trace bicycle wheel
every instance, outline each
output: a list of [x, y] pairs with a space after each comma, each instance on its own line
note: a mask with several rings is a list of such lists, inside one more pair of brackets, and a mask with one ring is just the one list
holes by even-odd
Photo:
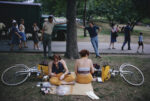
[[129, 64], [122, 64], [120, 67], [120, 72], [121, 78], [122, 76], [124, 80], [128, 83], [134, 86], [139, 86], [143, 84], [144, 82], [144, 76], [140, 69], [133, 65]]
[[7, 68], [2, 74], [1, 78], [2, 82], [6, 85], [13, 86], [18, 85], [22, 83], [28, 78], [29, 74], [30, 74], [29, 69], [26, 65], [22, 64], [17, 64], [17, 65]]

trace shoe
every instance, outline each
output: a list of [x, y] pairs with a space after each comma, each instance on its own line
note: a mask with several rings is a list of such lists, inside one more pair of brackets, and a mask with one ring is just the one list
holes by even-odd
[[111, 49], [115, 49], [117, 48], [113, 48]]
[[131, 48], [128, 48], [128, 50], [131, 50]]
[[96, 56], [96, 58], [103, 58], [100, 56]]

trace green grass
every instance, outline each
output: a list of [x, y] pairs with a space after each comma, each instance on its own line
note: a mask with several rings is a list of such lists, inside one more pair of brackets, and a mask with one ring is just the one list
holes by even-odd
[[[99, 83], [95, 82], [92, 83], [94, 91], [100, 98], [100, 101], [146, 101], [150, 101], [150, 91], [149, 93], [150, 87], [150, 80], [149, 82], [150, 74], [150, 70], [149, 68], [150, 64], [149, 59], [150, 61], [150, 56], [146, 56], [138, 55], [140, 56], [132, 55], [133, 56], [127, 55], [102, 55], [102, 60], [97, 59], [96, 60], [95, 55], [90, 55], [90, 57], [93, 61], [93, 63], [97, 63], [101, 65], [104, 63], [102, 62], [108, 62], [111, 66], [111, 67], [116, 69], [123, 63], [129, 63], [139, 67], [142, 71], [143, 72], [145, 77], [145, 81], [143, 85], [139, 87], [129, 86], [126, 82], [122, 80], [122, 78], [118, 76], [119, 77], [112, 78], [107, 81], [103, 83]], [[40, 80], [34, 77], [30, 77], [26, 82], [18, 86], [10, 87], [12, 86], [6, 86], [1, 83], [3, 82], [0, 82], [0, 97], [1, 101], [91, 101], [90, 97], [84, 96], [68, 96], [48, 95], [42, 95], [39, 91], [41, 90], [40, 89], [36, 87], [36, 83]], [[16, 64], [21, 63], [26, 65], [30, 67], [31, 66], [37, 65], [41, 60], [42, 62], [43, 58], [42, 54], [12, 53], [0, 53], [0, 69], [0, 76], [4, 70], [9, 67]], [[75, 60], [71, 60], [63, 57], [63, 55], [62, 54], [63, 59], [67, 62], [67, 65], [70, 71], [74, 71], [74, 64]], [[47, 60], [50, 61], [52, 60]]]

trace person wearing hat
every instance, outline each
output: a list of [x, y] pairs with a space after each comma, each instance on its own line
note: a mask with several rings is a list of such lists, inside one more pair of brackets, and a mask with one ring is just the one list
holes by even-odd
[[19, 31], [17, 27], [17, 23], [15, 21], [11, 24], [13, 24], [12, 28], [11, 31], [12, 29], [12, 34], [11, 43], [10, 50], [12, 51], [15, 44], [19, 46], [19, 49], [21, 49], [21, 45], [20, 42], [21, 44], [20, 38], [21, 40], [21, 34], [20, 36]]
[[67, 24], [65, 23], [57, 23], [53, 22], [53, 16], [52, 15], [48, 17], [48, 21], [44, 22], [42, 30], [42, 33], [41, 40], [43, 40], [43, 44], [44, 54], [45, 59], [47, 56], [46, 51], [47, 45], [48, 47], [48, 57], [51, 58], [52, 58], [53, 54], [52, 53], [51, 47], [52, 33], [54, 26], [58, 24]]

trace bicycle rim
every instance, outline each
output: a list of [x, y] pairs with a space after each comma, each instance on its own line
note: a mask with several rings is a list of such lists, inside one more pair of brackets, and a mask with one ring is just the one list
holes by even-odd
[[18, 85], [22, 83], [28, 78], [29, 74], [29, 72], [24, 72], [26, 73], [19, 72], [22, 71], [27, 71], [30, 69], [25, 65], [21, 64], [17, 64], [17, 65], [7, 68], [2, 74], [1, 78], [2, 82], [6, 85], [13, 86]]
[[129, 64], [124, 64], [120, 66], [120, 72], [122, 77], [123, 77], [125, 81], [134, 86], [139, 86], [143, 84], [144, 82], [144, 76], [140, 69], [133, 65]]

